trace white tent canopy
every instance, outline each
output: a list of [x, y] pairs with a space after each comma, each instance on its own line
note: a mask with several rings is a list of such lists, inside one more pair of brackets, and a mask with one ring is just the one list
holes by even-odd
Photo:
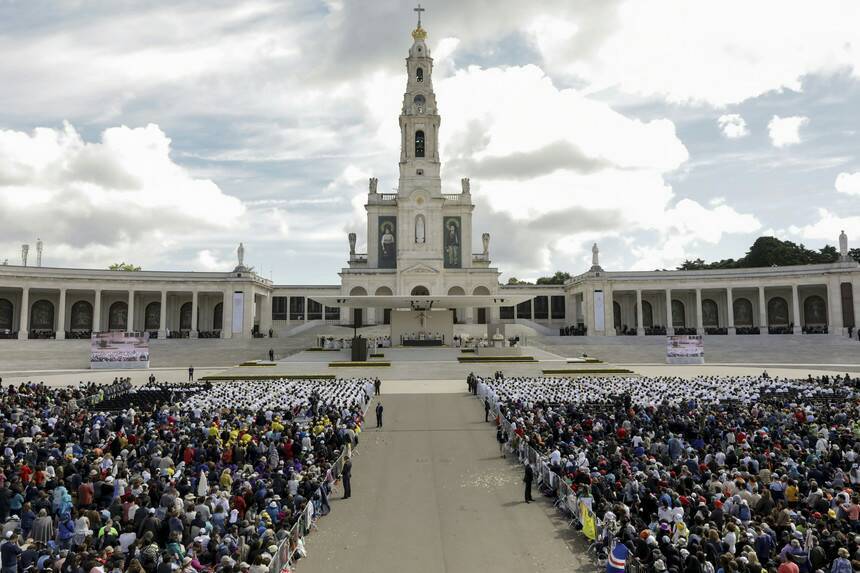
[[436, 309], [453, 309], [513, 306], [531, 299], [534, 295], [503, 295], [457, 295], [435, 296], [325, 296], [308, 297], [328, 307], [375, 308], [425, 310]]

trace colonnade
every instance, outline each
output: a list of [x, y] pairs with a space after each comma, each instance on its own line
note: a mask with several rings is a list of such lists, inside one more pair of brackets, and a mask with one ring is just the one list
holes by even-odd
[[[795, 282], [790, 284], [734, 284], [721, 287], [699, 286], [676, 288], [653, 288], [606, 283], [587, 286], [572, 294], [577, 323], [584, 324], [589, 335], [643, 334], [673, 334], [682, 328], [684, 333], [711, 334], [784, 334], [820, 333], [841, 334], [855, 326], [855, 317], [860, 317], [860, 282], [842, 282], [834, 275], [822, 281]], [[602, 293], [603, 309], [598, 307], [600, 299], [594, 293]], [[688, 310], [691, 306], [694, 310], [692, 317]]]
[[[42, 286], [35, 285], [9, 289], [0, 288], [0, 337], [8, 338], [17, 333], [17, 339], [29, 339], [32, 333], [39, 337], [66, 338], [66, 331], [79, 334], [94, 331], [112, 330], [157, 332], [157, 338], [167, 338], [168, 331], [180, 331], [183, 337], [196, 338], [201, 330], [209, 337], [230, 338], [234, 336], [250, 337], [257, 318], [260, 331], [265, 333], [272, 325], [272, 297], [267, 293], [257, 292], [250, 287], [239, 290], [202, 286], [189, 289], [165, 288], [85, 288]], [[150, 310], [153, 304], [159, 304], [157, 319]], [[240, 312], [234, 312], [234, 300], [243, 306]], [[233, 326], [233, 317], [241, 318], [242, 324]]]

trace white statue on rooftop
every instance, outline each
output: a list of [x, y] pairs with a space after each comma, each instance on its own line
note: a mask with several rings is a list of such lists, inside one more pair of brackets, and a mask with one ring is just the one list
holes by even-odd
[[848, 239], [846, 234], [844, 230], [842, 230], [839, 237], [839, 241], [840, 261], [846, 261], [850, 260], [848, 249]]

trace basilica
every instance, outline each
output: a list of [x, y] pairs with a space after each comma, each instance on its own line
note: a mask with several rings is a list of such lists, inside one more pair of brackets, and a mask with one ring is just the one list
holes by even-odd
[[377, 179], [370, 179], [365, 207], [367, 253], [356, 252], [357, 236], [348, 235], [348, 260], [331, 286], [276, 285], [244, 266], [244, 247], [240, 245], [236, 268], [222, 272], [124, 271], [29, 266], [25, 264], [0, 266], [0, 338], [35, 339], [89, 338], [93, 331], [149, 332], [151, 338], [246, 338], [269, 335], [284, 336], [324, 323], [356, 326], [390, 325], [392, 329], [452, 331], [457, 324], [524, 324], [547, 336], [593, 336], [689, 334], [722, 335], [825, 334], [843, 336], [853, 331], [860, 308], [860, 265], [847, 257], [847, 237], [840, 235], [840, 261], [831, 264], [722, 270], [637, 272], [604, 270], [600, 265], [598, 246], [594, 245], [592, 266], [563, 285], [499, 285], [499, 270], [491, 264], [491, 236], [472, 226], [473, 205], [468, 177], [461, 180], [461, 193], [442, 194], [439, 136], [441, 120], [433, 87], [433, 62], [420, 19], [406, 58], [406, 87], [399, 116], [400, 136], [399, 181], [396, 193], [379, 193]]

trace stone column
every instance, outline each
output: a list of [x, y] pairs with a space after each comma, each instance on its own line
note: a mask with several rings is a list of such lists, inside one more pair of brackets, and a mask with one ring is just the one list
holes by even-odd
[[758, 286], [759, 300], [759, 326], [761, 335], [767, 335], [768, 331], [767, 310], [764, 286]]
[[674, 331], [672, 311], [672, 306], [671, 289], [665, 289], [666, 309], [666, 329], [667, 335], [673, 335]]
[[500, 306], [491, 306], [488, 311], [488, 321], [492, 323], [496, 323], [500, 322]]
[[855, 322], [854, 329], [854, 336], [856, 337], [860, 331], [860, 281], [852, 278], [852, 293], [854, 313]]
[[223, 293], [224, 299], [222, 305], [222, 338], [228, 339], [232, 337], [232, 332], [233, 300], [232, 296], [233, 294], [232, 289], [226, 289]]
[[476, 307], [467, 307], [464, 312], [464, 320], [466, 324], [474, 324], [476, 321]]
[[29, 288], [25, 286], [22, 290], [21, 302], [21, 306], [19, 314], [19, 324], [18, 339], [29, 339]]
[[605, 326], [604, 335], [609, 336], [616, 336], [614, 316], [614, 300], [613, 291], [610, 285], [607, 283], [604, 288], [604, 324]]
[[[307, 297], [303, 297], [303, 322], [307, 324], [308, 318], [308, 299]], [[364, 315], [362, 318], [363, 322], [369, 320], [369, 316], [365, 317]]]
[[101, 290], [94, 290], [93, 321], [93, 332], [101, 332], [101, 305], [102, 307], [101, 298]]
[[[256, 304], [255, 295], [253, 289], [246, 289], [244, 292], [244, 321], [241, 336], [243, 338], [252, 338], [251, 332], [254, 324], [254, 316]], [[305, 315], [307, 317], [307, 311]]]
[[[267, 337], [269, 329], [272, 328], [273, 323], [272, 318], [273, 295], [270, 291], [267, 296], [262, 299], [260, 322], [260, 330], [263, 335]], [[325, 307], [323, 304], [322, 309], [323, 320], [325, 316]]]
[[734, 320], [733, 300], [733, 296], [732, 287], [726, 287], [727, 313], [727, 331], [728, 335], [736, 335], [736, 330]]
[[166, 289], [161, 291], [160, 314], [158, 336], [159, 339], [167, 339], [167, 297], [168, 293]]
[[128, 308], [127, 325], [126, 332], [134, 332], [134, 312], [135, 290], [129, 290], [128, 297]]
[[828, 305], [831, 311], [830, 316], [831, 316], [829, 333], [835, 335], [843, 335], [843, 323], [841, 293], [841, 282], [838, 277], [834, 276], [828, 282]]
[[583, 291], [583, 311], [586, 330], [586, 336], [592, 336], [596, 335], [594, 329], [595, 327], [593, 315], [593, 292], [590, 288]]
[[695, 294], [696, 314], [695, 312], [696, 320], [696, 330], [697, 334], [702, 335], [704, 334], [703, 318], [702, 309], [702, 296], [701, 289], [697, 288], [695, 290]]
[[59, 303], [57, 325], [55, 339], [60, 340], [65, 339], [66, 303], [66, 289], [62, 288], [61, 287], [59, 295]]
[[802, 333], [799, 299], [798, 286], [797, 284], [792, 284], [792, 311], [793, 315], [792, 319], [793, 327], [793, 334], [797, 335]]
[[341, 307], [340, 323], [345, 326], [352, 324], [354, 318], [353, 311], [352, 307]]
[[637, 335], [642, 337], [645, 333], [644, 328], [644, 321], [643, 304], [642, 293], [641, 289], [636, 289], [637, 321]]
[[190, 329], [189, 338], [198, 338], [198, 331], [197, 327], [198, 323], [198, 302], [199, 294], [197, 290], [192, 290], [192, 312]]

